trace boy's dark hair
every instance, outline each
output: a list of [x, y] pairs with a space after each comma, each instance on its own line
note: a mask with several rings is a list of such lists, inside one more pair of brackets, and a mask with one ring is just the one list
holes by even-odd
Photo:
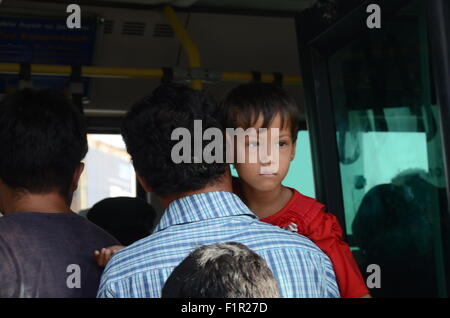
[[46, 193], [56, 191], [65, 196], [68, 195], [74, 172], [87, 152], [86, 124], [83, 114], [61, 93], [50, 90], [40, 90], [24, 89], [4, 97], [0, 104], [0, 179], [8, 186], [15, 189], [23, 189], [31, 193]]
[[[216, 102], [206, 93], [202, 91], [196, 91], [184, 85], [178, 84], [165, 84], [160, 86], [149, 96], [137, 102], [128, 113], [123, 124], [122, 134], [135, 169], [157, 195], [162, 196], [198, 190], [216, 181], [225, 173], [226, 163], [220, 163], [174, 163], [171, 157], [172, 148], [180, 141], [171, 139], [172, 132], [177, 128], [187, 128], [194, 138], [194, 120], [202, 120], [202, 135], [204, 130], [215, 127], [223, 131], [223, 128], [218, 117], [218, 107]], [[193, 137], [190, 144], [194, 144]]]
[[246, 129], [254, 125], [261, 114], [263, 118], [263, 123], [262, 128], [267, 128], [273, 119], [277, 114], [281, 114], [282, 127], [290, 127], [293, 140], [296, 140], [299, 127], [299, 109], [292, 97], [289, 96], [284, 89], [274, 84], [258, 82], [253, 82], [240, 85], [229, 92], [226, 96], [222, 104], [222, 119], [226, 128], [236, 128], [241, 127]]
[[230, 242], [226, 243], [219, 243], [200, 247], [186, 257], [174, 270], [167, 280], [162, 290], [162, 298], [274, 298], [279, 296], [277, 283], [270, 269], [264, 259], [244, 245], [236, 242]]

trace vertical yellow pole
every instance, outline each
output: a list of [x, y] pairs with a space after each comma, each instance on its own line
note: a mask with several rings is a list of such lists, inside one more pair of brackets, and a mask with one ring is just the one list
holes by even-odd
[[[172, 8], [169, 6], [164, 6], [164, 13], [182, 46], [187, 53], [189, 66], [190, 68], [194, 68], [201, 67], [200, 55], [197, 47], [188, 33], [185, 29]], [[202, 90], [202, 84], [201, 80], [192, 80], [192, 88], [198, 90]]]

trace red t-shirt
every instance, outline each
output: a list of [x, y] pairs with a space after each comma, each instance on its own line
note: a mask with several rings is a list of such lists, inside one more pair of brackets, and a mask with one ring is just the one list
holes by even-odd
[[333, 214], [325, 212], [325, 206], [314, 199], [303, 195], [294, 189], [290, 188], [294, 194], [284, 208], [271, 216], [260, 220], [262, 221], [298, 233], [307, 237], [315, 243], [322, 251], [328, 255], [333, 265], [340, 292], [342, 298], [358, 298], [369, 294], [363, 278], [347, 243], [342, 240], [342, 230], [337, 219]]

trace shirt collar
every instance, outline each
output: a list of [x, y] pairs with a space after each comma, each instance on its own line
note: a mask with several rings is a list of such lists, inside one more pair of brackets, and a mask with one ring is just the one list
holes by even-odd
[[248, 215], [256, 219], [257, 219], [256, 215], [250, 211], [248, 207], [244, 204], [238, 196], [229, 192], [217, 191], [219, 192], [209, 192], [183, 197], [172, 202], [169, 205], [165, 211], [155, 231], [156, 232], [160, 231], [170, 226], [217, 218], [241, 215]]

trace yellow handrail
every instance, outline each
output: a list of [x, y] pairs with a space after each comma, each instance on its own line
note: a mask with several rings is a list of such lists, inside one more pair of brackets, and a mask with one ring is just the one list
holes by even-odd
[[[162, 69], [128, 68], [89, 66], [81, 66], [81, 72], [83, 77], [100, 78], [151, 78], [158, 79], [162, 78], [164, 73]], [[70, 76], [72, 71], [71, 65], [59, 65], [31, 64], [31, 75], [38, 75], [63, 76]], [[221, 72], [221, 81], [236, 82], [248, 82], [253, 80], [253, 74], [250, 72]], [[20, 63], [0, 63], [0, 74], [20, 74]], [[301, 84], [302, 80], [300, 76], [294, 75], [283, 75], [283, 84]], [[261, 81], [269, 83], [275, 80], [274, 75], [270, 73], [261, 73]]]
[[[222, 81], [241, 82], [249, 82], [253, 80], [253, 76], [252, 72], [222, 72]], [[283, 83], [288, 84], [302, 84], [302, 80], [301, 76], [289, 75], [287, 76], [283, 76]], [[273, 83], [275, 80], [275, 76], [270, 73], [261, 73], [261, 82], [269, 83]]]
[[[87, 77], [112, 78], [161, 78], [163, 75], [163, 69], [149, 69], [127, 68], [100, 67], [98, 66], [82, 66], [81, 69], [82, 76]], [[58, 65], [36, 64], [31, 64], [31, 74], [38, 75], [71, 76], [72, 69], [70, 65]], [[16, 74], [20, 73], [20, 63], [0, 63], [0, 73], [9, 73]]]
[[[187, 53], [189, 66], [191, 68], [197, 68], [201, 67], [201, 61], [199, 51], [197, 47], [192, 39], [181, 23], [173, 9], [169, 6], [164, 6], [164, 13], [171, 26], [186, 52]], [[194, 79], [192, 82], [192, 87], [197, 90], [202, 90], [202, 84], [201, 80]]]

